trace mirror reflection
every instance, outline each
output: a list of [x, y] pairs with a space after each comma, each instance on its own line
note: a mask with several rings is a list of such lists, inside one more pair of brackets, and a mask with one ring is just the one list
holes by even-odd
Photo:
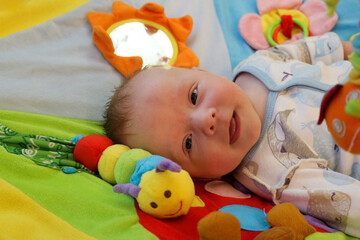
[[175, 59], [172, 41], [166, 33], [160, 29], [145, 23], [139, 22], [127, 22], [116, 27], [109, 33], [114, 45], [116, 55], [124, 57], [139, 56], [143, 59], [143, 68], [147, 65], [161, 65], [172, 64]]

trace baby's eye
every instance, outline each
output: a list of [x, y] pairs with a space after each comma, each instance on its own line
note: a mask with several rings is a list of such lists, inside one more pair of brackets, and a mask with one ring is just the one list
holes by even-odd
[[196, 105], [197, 98], [198, 96], [198, 91], [196, 87], [192, 92], [190, 98], [192, 104], [195, 105]]
[[187, 151], [190, 151], [192, 146], [192, 135], [189, 135], [186, 139], [185, 143], [185, 147]]

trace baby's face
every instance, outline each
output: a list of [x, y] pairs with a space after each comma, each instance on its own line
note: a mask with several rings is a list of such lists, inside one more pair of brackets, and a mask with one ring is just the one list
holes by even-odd
[[125, 134], [127, 134], [123, 142], [133, 148], [142, 148], [152, 153], [168, 158], [177, 162], [194, 177], [205, 178], [220, 177], [234, 170], [240, 163], [245, 155], [255, 143], [259, 137], [261, 126], [259, 118], [246, 94], [235, 84], [229, 80], [211, 73], [194, 69], [174, 68], [162, 68], [158, 67], [146, 70], [138, 74], [133, 80], [135, 92], [131, 93], [132, 109], [131, 123]]

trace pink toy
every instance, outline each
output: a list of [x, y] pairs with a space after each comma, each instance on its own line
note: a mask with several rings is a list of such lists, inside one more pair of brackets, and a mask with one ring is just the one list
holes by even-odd
[[[302, 0], [275, 0], [271, 1], [265, 0], [257, 0], [258, 11], [260, 15], [253, 13], [246, 14], [242, 16], [239, 22], [239, 31], [246, 42], [253, 48], [259, 50], [271, 47], [266, 35], [269, 33], [274, 40], [273, 32], [268, 33], [269, 29], [274, 22], [280, 20], [282, 26], [281, 33], [286, 33], [282, 36], [289, 39], [283, 43], [291, 42], [299, 39], [303, 37], [304, 25], [312, 35], [321, 35], [331, 30], [336, 23], [338, 17], [336, 13], [331, 16], [327, 16], [327, 5], [321, 0], [309, 0], [302, 4]], [[287, 27], [291, 26], [290, 30], [288, 29], [283, 29], [286, 27], [282, 22], [282, 15], [292, 16], [295, 21], [288, 21]], [[298, 23], [297, 19], [301, 22], [300, 26], [292, 25], [291, 22]], [[300, 33], [296, 33], [295, 28], [302, 30]], [[294, 34], [288, 34], [290, 31]], [[302, 19], [298, 19], [300, 15]]]

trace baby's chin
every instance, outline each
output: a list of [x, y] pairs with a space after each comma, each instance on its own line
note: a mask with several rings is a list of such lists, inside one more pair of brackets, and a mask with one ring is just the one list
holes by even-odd
[[222, 168], [210, 169], [206, 170], [202, 169], [198, 171], [188, 171], [191, 177], [197, 179], [205, 179], [203, 180], [209, 179], [213, 179], [220, 178], [234, 171], [236, 168], [241, 162], [240, 160], [238, 164], [234, 164], [234, 166], [230, 166], [227, 168]]

